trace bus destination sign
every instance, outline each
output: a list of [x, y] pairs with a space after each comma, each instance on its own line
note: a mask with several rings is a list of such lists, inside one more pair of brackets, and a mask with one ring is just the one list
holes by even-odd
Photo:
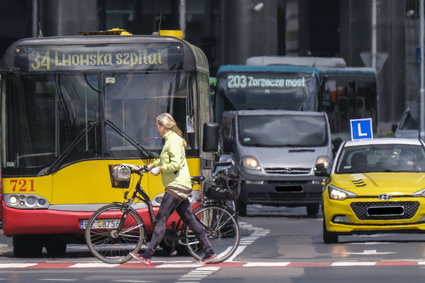
[[304, 77], [282, 78], [275, 78], [257, 77], [249, 75], [229, 75], [227, 78], [227, 88], [250, 88], [254, 87], [261, 88], [293, 88], [306, 87], [306, 80]]
[[[87, 70], [96, 68], [130, 69], [165, 69], [169, 67], [170, 58], [166, 57], [170, 55], [169, 46], [153, 46], [144, 48], [139, 45], [132, 48], [125, 46], [119, 46], [115, 45], [113, 48], [108, 46], [102, 47], [74, 46], [46, 47], [30, 47], [27, 49], [28, 71], [44, 71], [67, 70]], [[174, 52], [179, 49], [173, 49]]]

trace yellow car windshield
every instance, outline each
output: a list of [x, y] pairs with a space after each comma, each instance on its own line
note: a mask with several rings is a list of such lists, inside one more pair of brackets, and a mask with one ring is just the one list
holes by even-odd
[[339, 158], [335, 172], [339, 174], [352, 173], [390, 172], [425, 172], [425, 153], [424, 148], [418, 145], [398, 144], [374, 144], [376, 145], [354, 146], [344, 148]]

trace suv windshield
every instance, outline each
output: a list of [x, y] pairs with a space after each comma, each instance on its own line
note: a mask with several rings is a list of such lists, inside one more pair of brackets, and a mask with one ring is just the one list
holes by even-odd
[[327, 141], [327, 129], [326, 122], [323, 116], [293, 115], [267, 115], [265, 116], [239, 116], [239, 135], [240, 143], [245, 146], [285, 147], [287, 146], [298, 147], [308, 147], [325, 146]]

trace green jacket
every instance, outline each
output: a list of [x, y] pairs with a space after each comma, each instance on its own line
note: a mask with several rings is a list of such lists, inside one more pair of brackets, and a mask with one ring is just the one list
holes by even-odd
[[186, 158], [184, 140], [177, 134], [173, 131], [168, 131], [163, 137], [165, 141], [160, 157], [160, 158], [152, 163], [153, 168], [159, 166], [162, 177], [162, 181], [168, 192], [181, 199], [187, 199], [191, 192], [192, 185], [188, 166]]

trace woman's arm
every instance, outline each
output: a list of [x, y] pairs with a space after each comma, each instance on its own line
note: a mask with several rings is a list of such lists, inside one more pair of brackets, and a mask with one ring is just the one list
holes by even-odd
[[169, 155], [168, 162], [164, 162], [160, 167], [160, 172], [163, 173], [173, 173], [179, 170], [181, 165], [183, 162], [185, 157], [184, 152], [184, 146], [183, 141], [179, 136], [175, 135], [169, 140], [169, 144], [164, 146], [168, 146], [167, 154]]

